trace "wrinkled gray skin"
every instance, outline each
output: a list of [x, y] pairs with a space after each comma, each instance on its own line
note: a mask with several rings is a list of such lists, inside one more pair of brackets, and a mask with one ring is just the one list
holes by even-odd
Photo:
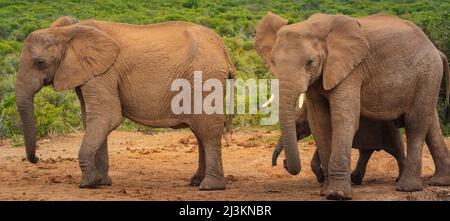
[[[351, 175], [351, 182], [357, 185], [361, 184], [366, 171], [367, 164], [373, 152], [376, 151], [383, 150], [392, 155], [397, 160], [399, 174], [396, 180], [397, 182], [400, 177], [403, 169], [405, 157], [403, 144], [400, 131], [395, 127], [394, 122], [380, 122], [372, 121], [361, 116], [359, 129], [356, 133], [352, 143], [353, 148], [359, 149], [359, 157], [355, 168]], [[307, 107], [304, 106], [296, 112], [296, 116], [298, 116], [295, 122], [296, 126], [296, 132], [298, 141], [311, 135], [311, 131], [307, 119]], [[318, 151], [316, 150], [311, 161], [311, 168], [319, 183], [323, 183], [325, 179], [322, 169]], [[280, 138], [274, 150], [272, 160], [272, 165], [275, 166], [279, 155], [283, 149], [282, 141]]]
[[280, 89], [279, 96], [281, 137], [286, 157], [286, 167], [289, 173], [294, 175], [300, 173], [300, 161], [295, 130], [295, 107], [299, 94], [306, 93], [306, 103], [308, 110], [308, 122], [315, 139], [325, 178], [322, 191], [327, 199], [346, 200], [351, 199], [351, 151], [354, 136], [359, 127], [360, 116], [377, 121], [392, 121], [400, 119], [404, 123], [407, 140], [407, 155], [403, 172], [395, 187], [400, 191], [417, 191], [423, 188], [421, 176], [423, 143], [427, 142], [435, 164], [435, 174], [430, 180], [430, 185], [450, 185], [450, 156], [441, 131], [437, 108], [437, 103], [441, 80], [445, 71], [447, 81], [446, 102], [447, 106], [450, 85], [448, 75], [448, 62], [444, 55], [438, 51], [422, 30], [412, 23], [394, 16], [380, 15], [358, 18], [341, 15], [314, 14], [305, 21], [289, 25], [287, 20], [269, 12], [261, 21], [256, 28], [255, 48], [279, 82]]
[[[223, 114], [174, 114], [171, 109], [172, 98], [179, 92], [171, 90], [171, 84], [176, 79], [187, 79], [193, 85], [193, 71], [203, 71], [202, 80], [217, 79], [224, 85], [227, 78], [234, 78], [234, 69], [229, 59], [222, 40], [212, 31], [202, 26], [183, 22], [174, 22], [152, 25], [133, 25], [93, 20], [79, 21], [70, 17], [62, 17], [46, 28], [31, 33], [24, 42], [16, 84], [16, 103], [21, 118], [28, 161], [35, 164], [38, 160], [35, 152], [36, 146], [35, 118], [33, 103], [34, 96], [44, 85], [52, 85], [56, 91], [75, 89], [80, 101], [85, 133], [78, 157], [82, 175], [80, 187], [91, 188], [100, 185], [111, 185], [112, 181], [108, 174], [109, 169], [107, 139], [109, 133], [119, 125], [123, 116], [146, 126], [178, 128], [189, 127], [196, 136], [199, 147], [199, 162], [197, 171], [191, 180], [191, 185], [199, 186], [201, 190], [217, 190], [225, 188], [221, 155], [221, 140], [224, 123]], [[204, 97], [210, 93], [202, 93]]]

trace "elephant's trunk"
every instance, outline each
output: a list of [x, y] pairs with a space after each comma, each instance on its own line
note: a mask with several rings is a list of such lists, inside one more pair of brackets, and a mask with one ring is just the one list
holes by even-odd
[[36, 131], [35, 126], [34, 103], [34, 94], [44, 85], [38, 81], [34, 82], [26, 82], [25, 84], [22, 76], [19, 72], [18, 78], [16, 82], [16, 105], [22, 122], [21, 126], [24, 137], [26, 150], [26, 155], [28, 160], [32, 163], [37, 163], [38, 159], [36, 156]]
[[295, 115], [294, 113], [298, 96], [299, 93], [293, 93], [292, 89], [297, 87], [294, 85], [280, 85], [280, 117], [281, 139], [284, 147], [286, 159], [285, 162], [285, 167], [290, 174], [296, 175], [300, 172], [301, 168], [298, 148], [297, 145], [297, 140], [295, 122]]

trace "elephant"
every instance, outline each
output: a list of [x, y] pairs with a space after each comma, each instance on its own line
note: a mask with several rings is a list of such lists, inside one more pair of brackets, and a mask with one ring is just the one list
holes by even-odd
[[430, 185], [450, 185], [450, 160], [449, 153], [442, 134], [436, 106], [441, 82], [444, 72], [447, 84], [445, 106], [448, 111], [449, 90], [448, 63], [446, 57], [434, 46], [421, 29], [411, 22], [385, 14], [379, 14], [358, 18], [343, 15], [313, 14], [304, 21], [289, 25], [287, 20], [270, 12], [262, 18], [256, 28], [255, 48], [275, 77], [279, 79], [279, 109], [281, 137], [286, 158], [286, 168], [290, 174], [295, 175], [300, 172], [300, 161], [295, 130], [295, 105], [300, 94], [306, 94], [306, 104], [308, 111], [308, 122], [315, 139], [325, 178], [321, 192], [330, 200], [351, 200], [351, 151], [353, 138], [359, 127], [360, 116], [377, 121], [397, 121], [404, 125], [407, 139], [407, 150], [404, 169], [396, 185], [398, 191], [418, 191], [424, 189], [421, 177], [422, 153], [424, 140], [428, 145], [435, 164], [435, 172], [429, 181]]
[[[354, 137], [352, 147], [359, 149], [359, 157], [355, 168], [351, 175], [351, 181], [353, 184], [360, 185], [365, 175], [367, 164], [374, 151], [384, 150], [395, 158], [397, 162], [399, 174], [396, 180], [397, 182], [401, 175], [405, 160], [403, 143], [401, 138], [401, 134], [399, 130], [393, 122], [381, 122], [373, 121], [364, 117], [360, 117], [359, 128]], [[295, 116], [297, 117], [295, 121], [296, 133], [297, 141], [306, 138], [312, 134], [307, 120], [307, 107], [303, 105], [300, 109], [296, 110]], [[325, 179], [322, 169], [318, 151], [316, 150], [311, 161], [311, 168], [319, 183], [323, 183]], [[277, 144], [272, 157], [272, 165], [275, 166], [279, 155], [283, 149], [282, 139], [280, 139]]]
[[[48, 27], [31, 33], [26, 39], [21, 53], [19, 69], [15, 87], [17, 108], [21, 118], [27, 158], [32, 163], [36, 163], [36, 136], [33, 97], [43, 86], [52, 85], [55, 91], [75, 89], [81, 105], [82, 119], [86, 131], [78, 155], [82, 176], [80, 188], [94, 188], [100, 185], [111, 185], [112, 181], [108, 174], [109, 166], [107, 138], [111, 131], [118, 127], [123, 116], [142, 125], [153, 127], [180, 128], [189, 128], [197, 138], [199, 149], [198, 168], [190, 183], [202, 190], [223, 190], [225, 186], [221, 154], [221, 140], [224, 127], [224, 113], [207, 114], [204, 112], [175, 114], [171, 109], [171, 100], [177, 92], [171, 90], [171, 84], [176, 79], [185, 79], [193, 86], [194, 71], [202, 71], [202, 81], [212, 79], [226, 85], [226, 80], [235, 77], [235, 71], [221, 38], [213, 31], [200, 25], [184, 22], [170, 22], [148, 25], [135, 25], [90, 19], [82, 22], [68, 15], [57, 20]], [[207, 95], [203, 90], [200, 95]], [[195, 91], [190, 88], [189, 92]]]

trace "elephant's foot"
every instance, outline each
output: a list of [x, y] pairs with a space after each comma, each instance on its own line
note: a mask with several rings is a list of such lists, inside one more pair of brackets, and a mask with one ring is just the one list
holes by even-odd
[[434, 176], [430, 178], [429, 183], [429, 185], [434, 186], [449, 186], [450, 184], [450, 175], [446, 175], [446, 174], [441, 175], [435, 174]]
[[210, 176], [206, 176], [200, 184], [199, 189], [202, 190], [224, 190], [225, 188], [225, 181], [223, 177], [219, 178]]
[[205, 176], [206, 175], [202, 175], [196, 174], [191, 178], [190, 183], [189, 185], [192, 186], [200, 186], [200, 185], [203, 180]]
[[362, 173], [354, 171], [353, 173], [352, 171], [351, 178], [351, 182], [356, 185], [360, 185], [362, 183], [363, 177]]
[[407, 177], [405, 176], [401, 176], [399, 180], [396, 184], [396, 188], [398, 191], [411, 192], [415, 191], [419, 191], [423, 189], [423, 184], [421, 178], [418, 176], [411, 176]]
[[350, 200], [352, 199], [351, 194], [351, 185], [349, 181], [345, 180], [338, 180], [336, 181], [330, 181], [330, 183], [327, 189], [326, 195], [326, 199], [331, 200]]
[[100, 173], [99, 173], [95, 170], [85, 170], [87, 171], [82, 171], [82, 178], [79, 187], [82, 188], [96, 188], [102, 180], [102, 177]]
[[101, 181], [99, 181], [99, 183], [96, 184], [98, 185], [111, 186], [112, 184], [112, 180], [110, 176], [106, 175], [102, 175]]

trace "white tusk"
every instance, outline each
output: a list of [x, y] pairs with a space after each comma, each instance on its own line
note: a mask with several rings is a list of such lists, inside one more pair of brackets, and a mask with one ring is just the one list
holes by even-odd
[[273, 101], [275, 99], [275, 95], [273, 94], [270, 95], [272, 96], [268, 99], [269, 100], [265, 102], [262, 106], [264, 108], [268, 107]]
[[298, 107], [301, 108], [302, 108], [302, 107], [304, 103], [304, 101], [305, 93], [303, 93], [299, 96], [298, 101], [299, 99]]

